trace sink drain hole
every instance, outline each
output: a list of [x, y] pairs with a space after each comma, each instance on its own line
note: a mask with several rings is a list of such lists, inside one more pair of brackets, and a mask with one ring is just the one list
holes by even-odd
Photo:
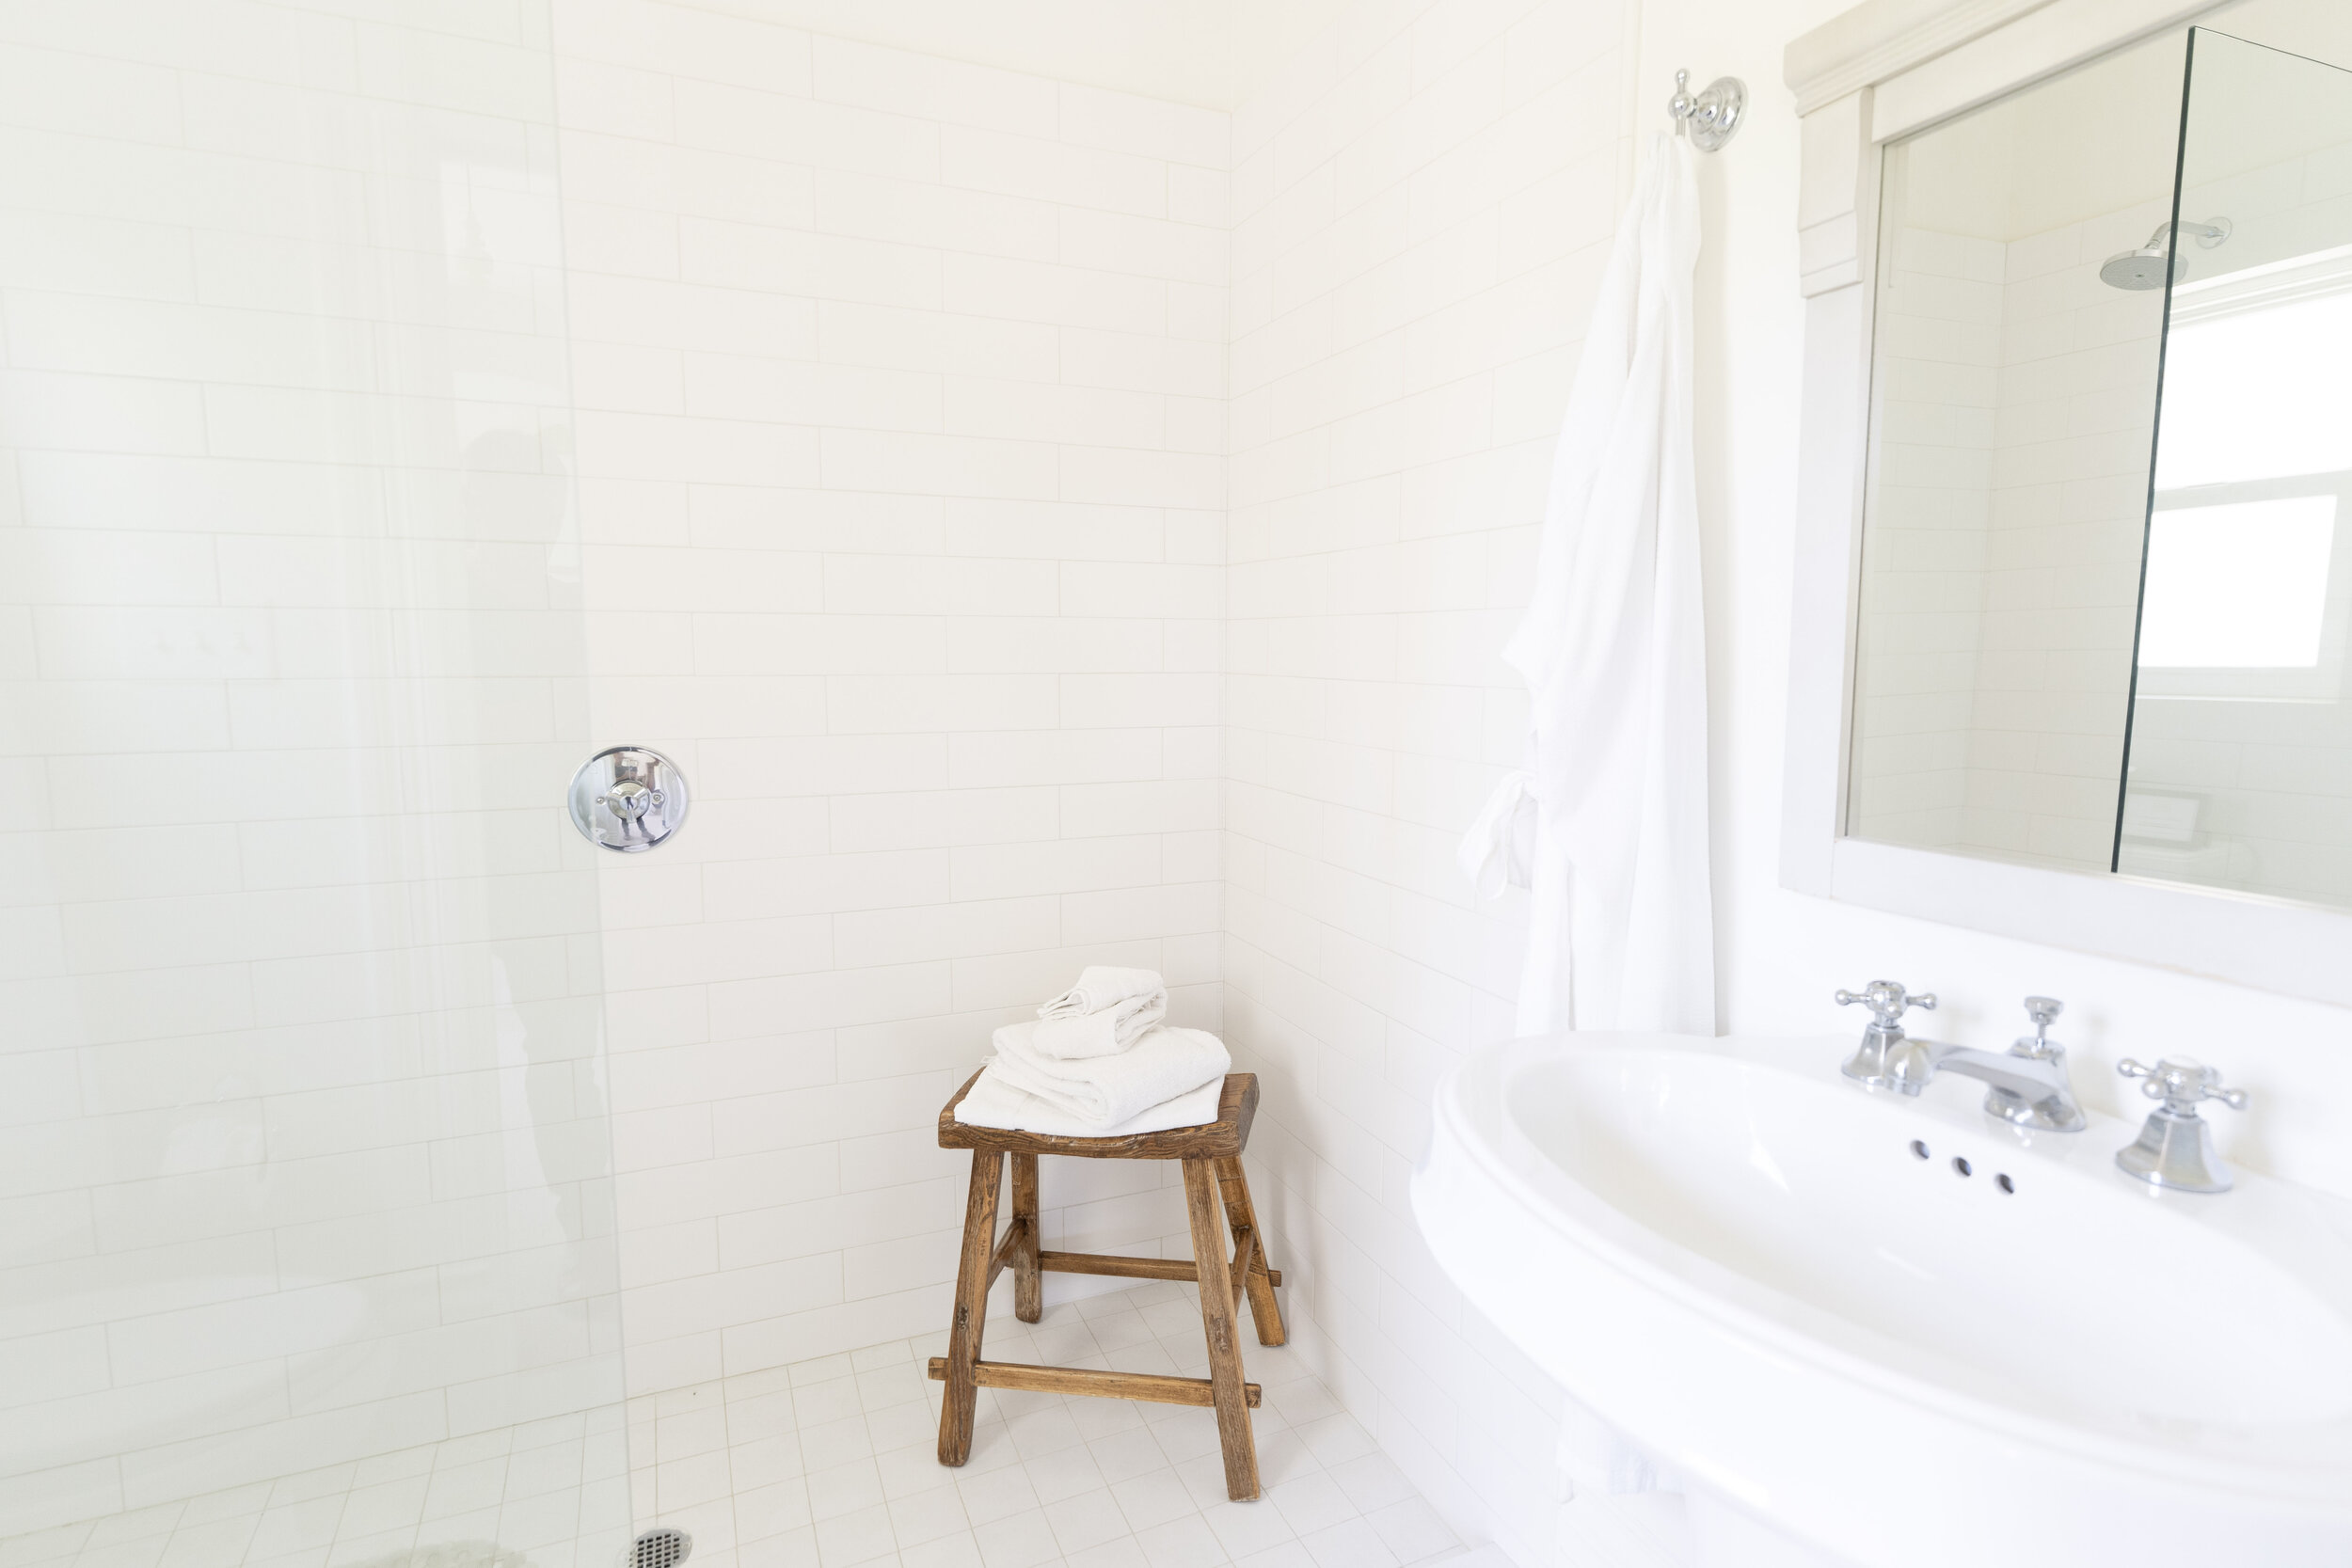
[[1995, 1184], [2002, 1192], [2013, 1194], [2016, 1188], [2010, 1177], [2005, 1173], [1995, 1175]]
[[1963, 1157], [1954, 1157], [1951, 1162], [1952, 1168], [1959, 1176], [1965, 1178], [1973, 1175], [1973, 1168], [1970, 1163]]
[[1924, 1161], [1931, 1157], [1931, 1151], [1929, 1148], [1923, 1141], [1915, 1139], [1909, 1145], [1910, 1149], [1915, 1158]]

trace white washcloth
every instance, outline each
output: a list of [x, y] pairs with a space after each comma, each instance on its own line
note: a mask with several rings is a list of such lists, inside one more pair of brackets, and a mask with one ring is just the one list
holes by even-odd
[[1022, 1022], [999, 1027], [993, 1036], [997, 1053], [995, 1070], [1011, 1084], [1042, 1100], [1086, 1127], [1098, 1130], [1127, 1122], [1152, 1107], [1221, 1079], [1231, 1068], [1231, 1056], [1218, 1037], [1202, 1031], [1163, 1027], [1147, 1032], [1123, 1053], [1066, 1061], [1039, 1054], [1032, 1039], [1041, 1023]]
[[1168, 1009], [1165, 989], [1139, 995], [1127, 997], [1096, 1011], [1041, 1017], [1031, 1038], [1035, 1050], [1043, 1056], [1063, 1060], [1105, 1056], [1127, 1050], [1141, 1036], [1163, 1022]]
[[1008, 1082], [990, 1063], [956, 1109], [956, 1120], [967, 1124], [1066, 1136], [1120, 1136], [1208, 1124], [1216, 1120], [1222, 1087], [1221, 1075], [1196, 1089], [1150, 1107], [1124, 1122], [1105, 1128], [1080, 1121], [1047, 1101]]
[[1043, 1004], [1036, 1010], [1040, 1019], [1058, 1018], [1098, 1012], [1130, 998], [1158, 996], [1165, 1005], [1166, 986], [1159, 973], [1143, 969], [1089, 965], [1083, 970], [1076, 985]]

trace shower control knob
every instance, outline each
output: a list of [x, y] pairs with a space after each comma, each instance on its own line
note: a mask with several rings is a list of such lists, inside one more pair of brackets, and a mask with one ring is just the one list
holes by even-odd
[[643, 817], [648, 811], [664, 804], [665, 795], [662, 790], [647, 788], [632, 779], [621, 782], [609, 793], [596, 796], [596, 803], [604, 806], [615, 816], [633, 821]]
[[683, 823], [690, 800], [686, 781], [675, 763], [660, 753], [643, 747], [624, 746], [602, 751], [583, 765], [574, 777], [568, 798], [570, 816], [581, 834], [604, 847], [627, 853], [647, 850], [670, 838]]

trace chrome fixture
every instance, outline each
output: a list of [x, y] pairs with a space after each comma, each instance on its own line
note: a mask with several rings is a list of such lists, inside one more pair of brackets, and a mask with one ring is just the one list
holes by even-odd
[[1693, 146], [1707, 153], [1720, 150], [1737, 132], [1746, 105], [1746, 88], [1740, 78], [1722, 76], [1694, 96], [1688, 91], [1689, 71], [1679, 69], [1676, 74], [1676, 90], [1667, 106], [1677, 124], [1677, 134], [1687, 135]]
[[[2143, 291], [2162, 288], [2166, 281], [2165, 261], [2170, 247], [2167, 238], [2170, 224], [2159, 224], [2143, 247], [2116, 254], [2101, 265], [2100, 279], [2110, 286], [2129, 291]], [[2227, 241], [2234, 228], [2228, 217], [2217, 217], [2206, 222], [2181, 222], [2179, 230], [2193, 237], [2201, 248], [2213, 248]]]
[[581, 766], [571, 783], [567, 800], [571, 819], [583, 836], [607, 848], [627, 853], [643, 852], [661, 844], [677, 832], [686, 817], [690, 799], [686, 781], [674, 761], [645, 747], [621, 746], [600, 752]]
[[[2048, 1027], [2064, 1010], [2059, 999], [2029, 995], [2023, 1003], [2036, 1030], [2031, 1037], [2020, 1037], [2012, 1042], [2006, 1058], [1993, 1057], [1994, 1062], [2022, 1060], [2048, 1064], [2054, 1074], [2054, 1095], [2046, 1087], [2039, 1097], [1979, 1073], [1991, 1086], [1986, 1104], [1987, 1111], [2017, 1125], [2070, 1132], [2083, 1130], [2087, 1118], [2072, 1096], [2064, 1045], [2048, 1038]], [[1955, 1065], [1952, 1069], [1968, 1072], [1969, 1069]]]
[[1910, 994], [1899, 982], [1876, 980], [1858, 992], [1840, 990], [1835, 994], [1840, 1006], [1865, 1004], [1873, 1016], [1853, 1056], [1842, 1066], [1843, 1074], [1871, 1088], [1889, 1088], [1915, 1097], [1940, 1072], [1953, 1072], [1988, 1085], [1985, 1113], [2022, 1128], [2051, 1132], [2077, 1132], [2088, 1123], [2073, 1093], [2064, 1047], [2047, 1037], [2047, 1027], [2062, 1010], [2062, 1003], [2042, 996], [2026, 1001], [2037, 1033], [2018, 1038], [2005, 1053], [1908, 1037], [1899, 1022], [1909, 1007], [1935, 1008], [1933, 993]]
[[2244, 1110], [2249, 1099], [2245, 1090], [2223, 1087], [2218, 1071], [2193, 1059], [2167, 1057], [2151, 1068], [2128, 1057], [2117, 1064], [2122, 1077], [2142, 1079], [2142, 1094], [2163, 1102], [2149, 1115], [2136, 1142], [2118, 1151], [2115, 1162], [2122, 1169], [2157, 1187], [2207, 1194], [2230, 1191], [2234, 1178], [2215, 1148], [2210, 1124], [2198, 1114], [2197, 1105], [2211, 1099], [2233, 1110]]
[[[1865, 1005], [1873, 1016], [1853, 1056], [1841, 1069], [1845, 1075], [1872, 1087], [1902, 1087], [1914, 1043], [1904, 1032], [1900, 1021], [1911, 1006], [1934, 1011], [1938, 1002], [1933, 993], [1910, 994], [1900, 982], [1874, 979], [1860, 993], [1840, 990], [1835, 995], [1839, 1006]], [[1903, 1091], [1916, 1095], [1919, 1086], [1915, 1084]], [[1927, 1075], [1920, 1075], [1919, 1084], [1923, 1085]]]

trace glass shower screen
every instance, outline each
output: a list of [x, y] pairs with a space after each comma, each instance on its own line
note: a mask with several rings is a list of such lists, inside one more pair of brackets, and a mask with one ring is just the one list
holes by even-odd
[[0, 27], [9, 89], [0, 108], [0, 714], [11, 808], [0, 829], [0, 1561], [331, 1562], [610, 1562], [628, 1528], [593, 855], [560, 816], [563, 784], [587, 752], [548, 23], [543, 5], [230, 5], [215, 0], [91, 0], [9, 9]]
[[[2115, 869], [2132, 874], [2336, 904], [2352, 904], [2352, 707], [2346, 704], [2347, 631], [2352, 625], [2352, 388], [2343, 372], [2352, 331], [2352, 71], [2204, 27], [2191, 31], [2174, 218], [2181, 234], [2169, 281], [2151, 499]], [[2159, 261], [2145, 286], [2166, 283]]]

